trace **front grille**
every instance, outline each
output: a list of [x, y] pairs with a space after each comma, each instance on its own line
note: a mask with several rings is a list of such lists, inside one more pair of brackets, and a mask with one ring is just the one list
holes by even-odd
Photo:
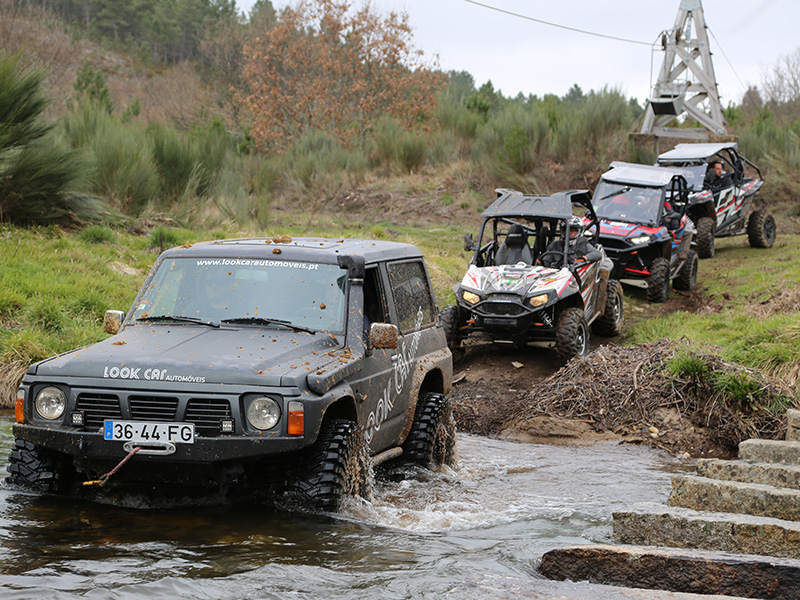
[[189, 400], [184, 418], [186, 422], [193, 422], [200, 433], [211, 434], [219, 433], [220, 429], [220, 421], [224, 419], [232, 419], [232, 414], [230, 402], [226, 399], [214, 398], [201, 399], [195, 398]]
[[102, 426], [104, 420], [109, 419], [118, 419], [122, 417], [121, 413], [119, 399], [117, 395], [104, 393], [82, 393], [77, 396], [76, 410], [84, 412], [84, 420], [86, 427], [97, 427]]
[[631, 244], [623, 239], [614, 237], [601, 237], [600, 242], [604, 248], [608, 251], [609, 249], [618, 250], [626, 250], [631, 248]]
[[151, 420], [162, 421], [174, 421], [178, 403], [178, 399], [173, 397], [143, 396], [141, 395], [131, 395], [129, 398], [129, 406], [132, 419], [147, 421]]
[[526, 310], [518, 304], [512, 303], [483, 303], [480, 307], [482, 313], [486, 315], [501, 316], [515, 316], [522, 315]]

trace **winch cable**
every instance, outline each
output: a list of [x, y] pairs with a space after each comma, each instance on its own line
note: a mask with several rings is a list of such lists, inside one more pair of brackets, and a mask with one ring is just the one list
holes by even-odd
[[115, 474], [120, 468], [142, 448], [137, 446], [132, 449], [112, 470], [102, 476], [100, 479], [83, 482], [83, 486], [103, 486], [109, 478]]

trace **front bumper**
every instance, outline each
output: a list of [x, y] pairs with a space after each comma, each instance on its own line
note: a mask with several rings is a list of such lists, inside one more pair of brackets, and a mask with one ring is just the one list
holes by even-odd
[[[174, 453], [166, 455], [148, 455], [134, 458], [138, 461], [142, 459], [158, 462], [183, 463], [219, 463], [260, 458], [280, 455], [301, 450], [304, 444], [303, 436], [288, 437], [269, 435], [244, 435], [240, 434], [211, 437], [196, 437], [193, 444], [176, 444]], [[115, 460], [119, 461], [129, 453], [123, 448], [124, 442], [104, 440], [102, 433], [53, 428], [27, 424], [16, 424], [13, 428], [14, 436], [18, 439], [30, 442], [53, 451], [78, 459], [83, 462]]]
[[551, 306], [532, 308], [524, 305], [520, 297], [511, 295], [496, 295], [488, 297], [477, 304], [471, 305], [460, 303], [462, 309], [471, 315], [465, 333], [481, 331], [485, 332], [498, 339], [508, 339], [521, 336], [531, 339], [536, 339], [546, 341], [554, 339], [553, 319], [551, 314], [552, 310]]

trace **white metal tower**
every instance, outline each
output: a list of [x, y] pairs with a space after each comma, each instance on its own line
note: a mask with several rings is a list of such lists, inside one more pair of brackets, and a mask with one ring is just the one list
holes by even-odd
[[[726, 134], [726, 126], [718, 93], [701, 0], [681, 0], [674, 27], [662, 32], [661, 41], [664, 58], [658, 77], [649, 100], [641, 133], [651, 133], [657, 136], [672, 137], [678, 133], [663, 126], [678, 116], [686, 113], [695, 119], [710, 132], [717, 134]], [[685, 137], [687, 130], [683, 129], [681, 135]]]

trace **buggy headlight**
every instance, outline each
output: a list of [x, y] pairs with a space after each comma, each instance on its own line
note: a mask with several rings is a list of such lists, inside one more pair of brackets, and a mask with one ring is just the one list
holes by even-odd
[[645, 236], [640, 236], [632, 238], [629, 240], [632, 244], [637, 245], [649, 243], [651, 239], [649, 235], [643, 235]]
[[66, 406], [66, 395], [60, 388], [53, 386], [47, 386], [37, 393], [34, 403], [37, 413], [42, 417], [49, 420], [54, 420], [60, 418], [64, 413]]
[[278, 422], [280, 418], [280, 409], [276, 401], [268, 397], [258, 397], [251, 401], [248, 406], [246, 415], [249, 423], [258, 430], [267, 430], [273, 428]]
[[528, 299], [528, 303], [531, 307], [536, 308], [542, 306], [546, 304], [548, 300], [548, 294], [539, 294], [541, 295], [534, 296]]
[[466, 302], [470, 304], [477, 304], [480, 300], [480, 296], [472, 292], [466, 291], [462, 291], [462, 299]]

